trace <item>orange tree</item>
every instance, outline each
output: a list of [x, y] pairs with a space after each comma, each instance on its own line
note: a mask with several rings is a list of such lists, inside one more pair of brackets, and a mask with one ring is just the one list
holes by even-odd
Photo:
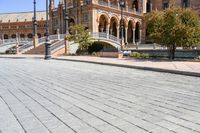
[[167, 9], [164, 11], [154, 11], [150, 13], [148, 13], [145, 17], [145, 19], [147, 27], [147, 31], [149, 35], [149, 36], [153, 41], [154, 42], [167, 47], [168, 48], [169, 58], [174, 60], [176, 47], [191, 48], [195, 47], [199, 42], [200, 44], [200, 22], [194, 11], [192, 9], [172, 8], [174, 7]]

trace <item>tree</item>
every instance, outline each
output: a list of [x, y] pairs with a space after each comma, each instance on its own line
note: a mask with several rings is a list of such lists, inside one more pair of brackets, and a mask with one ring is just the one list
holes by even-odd
[[174, 7], [167, 9], [164, 11], [154, 11], [150, 13], [148, 13], [145, 17], [147, 27], [147, 31], [149, 34], [149, 36], [154, 42], [167, 47], [168, 48], [169, 58], [174, 60], [176, 47], [191, 48], [195, 47], [199, 42], [200, 44], [200, 22], [194, 11], [192, 9], [172, 8]]
[[84, 25], [78, 24], [80, 25], [75, 25], [70, 27], [70, 32], [71, 34], [66, 38], [70, 41], [74, 41], [74, 43], [78, 43], [79, 44], [79, 48], [82, 49], [88, 49], [88, 47], [92, 45], [94, 41], [94, 40], [89, 33], [88, 29], [87, 31]]

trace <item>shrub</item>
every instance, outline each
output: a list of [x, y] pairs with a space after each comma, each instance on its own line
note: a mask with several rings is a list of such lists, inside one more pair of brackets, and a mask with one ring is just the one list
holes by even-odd
[[141, 58], [148, 59], [149, 58], [149, 54], [142, 53], [136, 52], [132, 52], [132, 54], [131, 52], [129, 56], [135, 58]]
[[196, 60], [200, 60], [200, 55], [195, 58]]

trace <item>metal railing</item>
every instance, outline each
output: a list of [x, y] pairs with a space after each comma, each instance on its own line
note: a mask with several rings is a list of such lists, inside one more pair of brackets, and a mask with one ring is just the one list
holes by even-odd
[[62, 41], [59, 41], [51, 45], [51, 50], [52, 54], [59, 50], [60, 49], [64, 47], [64, 40], [60, 40]]

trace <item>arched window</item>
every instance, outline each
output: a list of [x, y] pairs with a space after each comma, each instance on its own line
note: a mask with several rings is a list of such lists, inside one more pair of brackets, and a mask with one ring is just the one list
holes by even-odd
[[134, 9], [137, 11], [139, 11], [139, 5], [138, 0], [133, 0], [132, 7]]
[[189, 0], [182, 0], [182, 7], [185, 8], [189, 7]]
[[16, 34], [13, 34], [12, 33], [11, 38], [16, 38]]
[[27, 38], [32, 38], [32, 34], [31, 33], [27, 35], [29, 37]]
[[4, 37], [4, 39], [8, 39], [9, 38], [7, 34], [5, 34]]
[[169, 8], [169, 0], [163, 0], [163, 9]]
[[151, 0], [147, 0], [146, 7], [146, 12], [151, 12], [152, 8], [152, 5]]

